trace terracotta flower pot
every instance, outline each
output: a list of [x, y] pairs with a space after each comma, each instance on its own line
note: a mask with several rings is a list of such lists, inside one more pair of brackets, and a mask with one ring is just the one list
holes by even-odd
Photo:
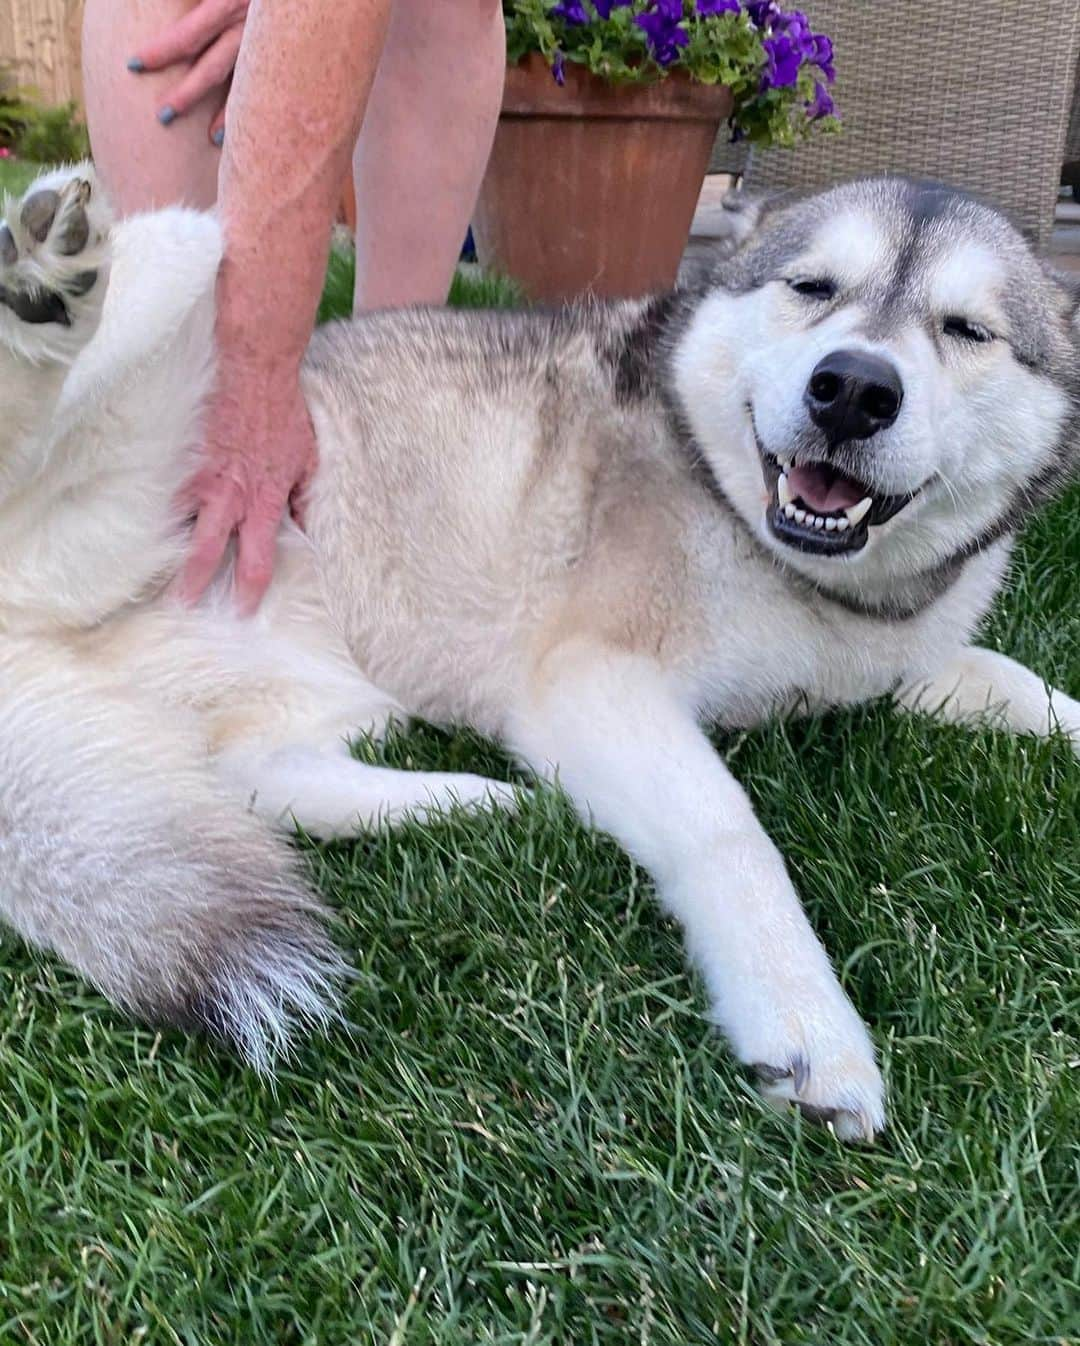
[[673, 286], [720, 121], [729, 116], [733, 103], [728, 89], [692, 83], [680, 74], [648, 86], [608, 85], [579, 65], [566, 64], [564, 87], [556, 84], [545, 61], [533, 53], [518, 65], [508, 68], [501, 116], [472, 226], [479, 260], [486, 266], [514, 278], [533, 299], [558, 300], [589, 291], [606, 297], [648, 294]]

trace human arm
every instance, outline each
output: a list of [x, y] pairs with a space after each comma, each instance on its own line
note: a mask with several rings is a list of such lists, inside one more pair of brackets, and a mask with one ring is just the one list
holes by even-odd
[[296, 501], [317, 461], [314, 436], [299, 387], [299, 369], [312, 329], [326, 265], [332, 221], [385, 37], [391, 0], [254, 0], [250, 7], [230, 98], [229, 127], [222, 158], [219, 201], [226, 251], [218, 283], [218, 380], [208, 415], [203, 463], [189, 487], [188, 506], [198, 517], [177, 589], [180, 599], [194, 602], [216, 573], [233, 532], [239, 536], [234, 590], [243, 611], [256, 609], [271, 576], [276, 535], [284, 508]]

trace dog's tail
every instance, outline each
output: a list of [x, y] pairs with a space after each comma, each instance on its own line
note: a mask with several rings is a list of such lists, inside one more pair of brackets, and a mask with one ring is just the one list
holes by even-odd
[[92, 691], [70, 670], [16, 670], [8, 657], [0, 660], [0, 912], [27, 940], [58, 952], [106, 995], [142, 1018], [208, 1030], [234, 1044], [260, 1070], [269, 1070], [297, 1022], [323, 1024], [333, 1011], [345, 964], [324, 931], [324, 912], [306, 885], [290, 847], [236, 802], [219, 794], [210, 774], [178, 732], [168, 736], [164, 725], [127, 699]]

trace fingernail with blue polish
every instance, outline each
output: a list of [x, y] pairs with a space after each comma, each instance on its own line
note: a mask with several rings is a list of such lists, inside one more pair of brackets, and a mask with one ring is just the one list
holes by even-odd
[[221, 148], [223, 144], [225, 136], [225, 128], [220, 128], [213, 133], [212, 140], [216, 147]]
[[146, 68], [142, 60], [136, 57], [134, 57], [127, 61], [127, 68], [130, 72], [137, 73], [143, 73]]
[[157, 115], [159, 122], [164, 126], [170, 125], [176, 118], [177, 114], [174, 108], [167, 104], [165, 107], [161, 108]]

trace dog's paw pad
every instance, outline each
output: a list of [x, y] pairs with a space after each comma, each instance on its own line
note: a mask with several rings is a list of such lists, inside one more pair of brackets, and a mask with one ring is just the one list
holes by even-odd
[[60, 191], [45, 189], [31, 193], [22, 204], [19, 220], [22, 228], [33, 241], [42, 245], [48, 244], [58, 256], [74, 257], [85, 249], [90, 239], [91, 228], [87, 208], [92, 192], [91, 184], [85, 179], [74, 178]]
[[[88, 177], [73, 175], [66, 177], [53, 174], [40, 185], [33, 185], [0, 225], [0, 305], [29, 327], [40, 326], [47, 341], [55, 329], [72, 327], [80, 317], [100, 311], [97, 305], [78, 306], [98, 285], [107, 257], [108, 207]], [[88, 323], [80, 325], [87, 333], [92, 329]]]
[[75, 256], [84, 251], [88, 244], [91, 230], [87, 207], [91, 194], [91, 184], [84, 179], [75, 179], [64, 192], [64, 205], [52, 240], [58, 253], [64, 256]]
[[24, 231], [37, 243], [45, 242], [53, 225], [60, 202], [60, 194], [55, 190], [43, 189], [28, 196], [23, 202], [20, 213], [19, 222]]
[[12, 311], [19, 320], [30, 325], [57, 324], [64, 327], [71, 326], [71, 319], [62, 296], [52, 291], [44, 290], [32, 291], [20, 290], [10, 291], [0, 284], [0, 304]]
[[79, 298], [87, 294], [97, 281], [99, 274], [97, 270], [89, 270], [78, 274], [66, 283], [66, 292], [73, 297]]

